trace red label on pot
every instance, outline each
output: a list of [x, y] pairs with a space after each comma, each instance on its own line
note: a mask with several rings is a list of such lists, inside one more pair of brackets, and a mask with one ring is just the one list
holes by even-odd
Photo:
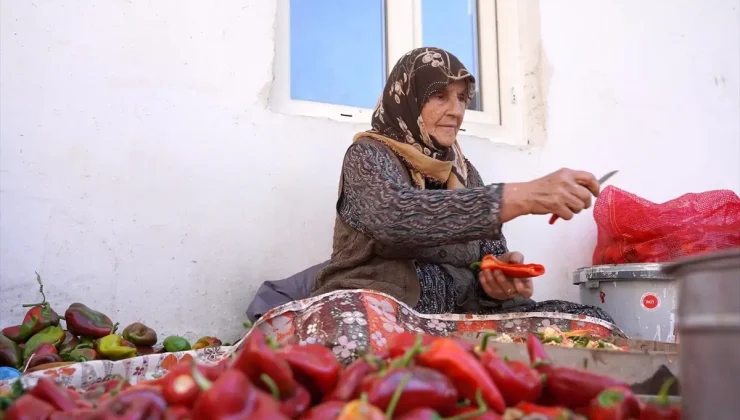
[[657, 294], [653, 293], [645, 293], [641, 299], [641, 305], [645, 310], [649, 311], [653, 311], [658, 308], [660, 304], [660, 300]]

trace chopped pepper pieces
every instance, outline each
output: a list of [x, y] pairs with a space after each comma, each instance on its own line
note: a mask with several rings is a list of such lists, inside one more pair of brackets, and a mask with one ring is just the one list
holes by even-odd
[[121, 334], [123, 338], [137, 346], [154, 346], [157, 342], [157, 334], [154, 330], [139, 322], [135, 322], [125, 327]]
[[65, 318], [68, 330], [73, 334], [79, 336], [83, 336], [95, 338], [100, 338], [110, 334], [114, 331], [114, 324], [108, 316], [100, 312], [94, 310], [81, 303], [73, 303], [65, 312]]

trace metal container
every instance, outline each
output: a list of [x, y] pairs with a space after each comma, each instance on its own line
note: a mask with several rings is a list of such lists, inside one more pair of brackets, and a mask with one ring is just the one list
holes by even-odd
[[573, 283], [579, 285], [581, 303], [599, 307], [611, 315], [615, 322], [630, 338], [637, 339], [670, 342], [675, 342], [675, 314], [677, 299], [673, 278], [662, 271], [663, 265], [655, 263], [638, 264], [604, 265], [583, 268], [576, 270], [573, 275]]
[[679, 285], [678, 327], [680, 342], [680, 377], [683, 413], [685, 419], [737, 419], [740, 412], [740, 322], [740, 248], [685, 259], [664, 267], [664, 272], [675, 277]]

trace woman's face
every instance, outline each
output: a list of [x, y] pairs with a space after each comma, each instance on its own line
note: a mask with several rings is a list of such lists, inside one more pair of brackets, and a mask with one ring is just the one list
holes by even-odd
[[459, 80], [450, 84], [444, 89], [430, 96], [429, 100], [422, 106], [421, 115], [424, 124], [429, 135], [434, 137], [441, 146], [446, 147], [452, 146], [456, 140], [457, 133], [463, 121], [466, 108], [468, 104], [468, 90], [467, 82], [463, 80]]

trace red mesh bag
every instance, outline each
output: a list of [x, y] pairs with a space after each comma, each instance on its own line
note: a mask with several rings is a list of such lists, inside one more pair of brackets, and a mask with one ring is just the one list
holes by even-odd
[[654, 203], [609, 185], [601, 193], [594, 206], [594, 215], [598, 228], [598, 240], [593, 256], [593, 265], [656, 262], [667, 262], [681, 257], [730, 248], [740, 247], [740, 197], [730, 190], [718, 190], [699, 193], [690, 193], [661, 204]]

